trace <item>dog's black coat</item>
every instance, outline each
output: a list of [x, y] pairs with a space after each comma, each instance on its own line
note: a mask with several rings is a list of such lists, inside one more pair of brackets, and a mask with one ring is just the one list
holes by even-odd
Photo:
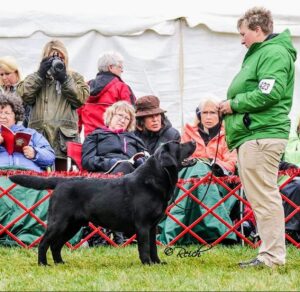
[[195, 142], [180, 143], [173, 141], [162, 145], [157, 150], [146, 162], [132, 173], [118, 178], [108, 179], [74, 178], [65, 178], [59, 177], [45, 178], [26, 175], [16, 175], [9, 177], [12, 181], [20, 185], [36, 189], [55, 189], [50, 199], [48, 214], [48, 227], [39, 245], [38, 260], [39, 265], [47, 265], [46, 253], [50, 245], [53, 258], [55, 263], [62, 263], [61, 250], [64, 244], [76, 234], [80, 228], [90, 221], [97, 225], [110, 229], [124, 232], [128, 235], [137, 234], [138, 247], [140, 260], [143, 264], [160, 263], [156, 246], [156, 226], [162, 217], [173, 192], [178, 178], [178, 171], [182, 168], [184, 160], [195, 151]]

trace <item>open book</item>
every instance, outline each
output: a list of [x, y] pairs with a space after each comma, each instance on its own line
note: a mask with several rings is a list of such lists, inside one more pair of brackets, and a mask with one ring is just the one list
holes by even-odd
[[28, 145], [30, 141], [32, 135], [28, 133], [22, 132], [18, 132], [14, 133], [13, 131], [4, 125], [1, 125], [1, 134], [4, 140], [3, 144], [2, 144], [6, 149], [9, 155], [10, 155], [15, 152], [19, 152], [23, 153], [23, 147]]
[[118, 160], [107, 172], [104, 173], [108, 174], [115, 169], [116, 166], [123, 162], [128, 162], [132, 164], [134, 164], [137, 159], [147, 156], [145, 154], [145, 152], [138, 152], [129, 159]]

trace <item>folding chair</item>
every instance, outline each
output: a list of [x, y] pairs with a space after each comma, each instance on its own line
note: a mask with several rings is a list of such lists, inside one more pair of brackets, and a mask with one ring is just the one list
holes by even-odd
[[74, 171], [83, 170], [81, 163], [82, 148], [82, 144], [77, 142], [67, 142], [67, 171]]

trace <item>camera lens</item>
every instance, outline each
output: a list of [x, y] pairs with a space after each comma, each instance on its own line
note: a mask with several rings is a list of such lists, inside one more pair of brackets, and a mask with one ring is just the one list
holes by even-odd
[[64, 70], [65, 66], [62, 60], [58, 58], [54, 58], [54, 60], [52, 62], [52, 67], [54, 72], [57, 73], [58, 73]]

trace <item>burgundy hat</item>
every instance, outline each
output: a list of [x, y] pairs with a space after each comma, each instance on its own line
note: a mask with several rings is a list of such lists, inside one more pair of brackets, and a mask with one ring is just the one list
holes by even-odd
[[157, 96], [149, 95], [148, 96], [144, 96], [137, 99], [135, 106], [136, 106], [136, 117], [141, 117], [158, 114], [165, 113], [166, 111], [160, 108], [160, 102]]

